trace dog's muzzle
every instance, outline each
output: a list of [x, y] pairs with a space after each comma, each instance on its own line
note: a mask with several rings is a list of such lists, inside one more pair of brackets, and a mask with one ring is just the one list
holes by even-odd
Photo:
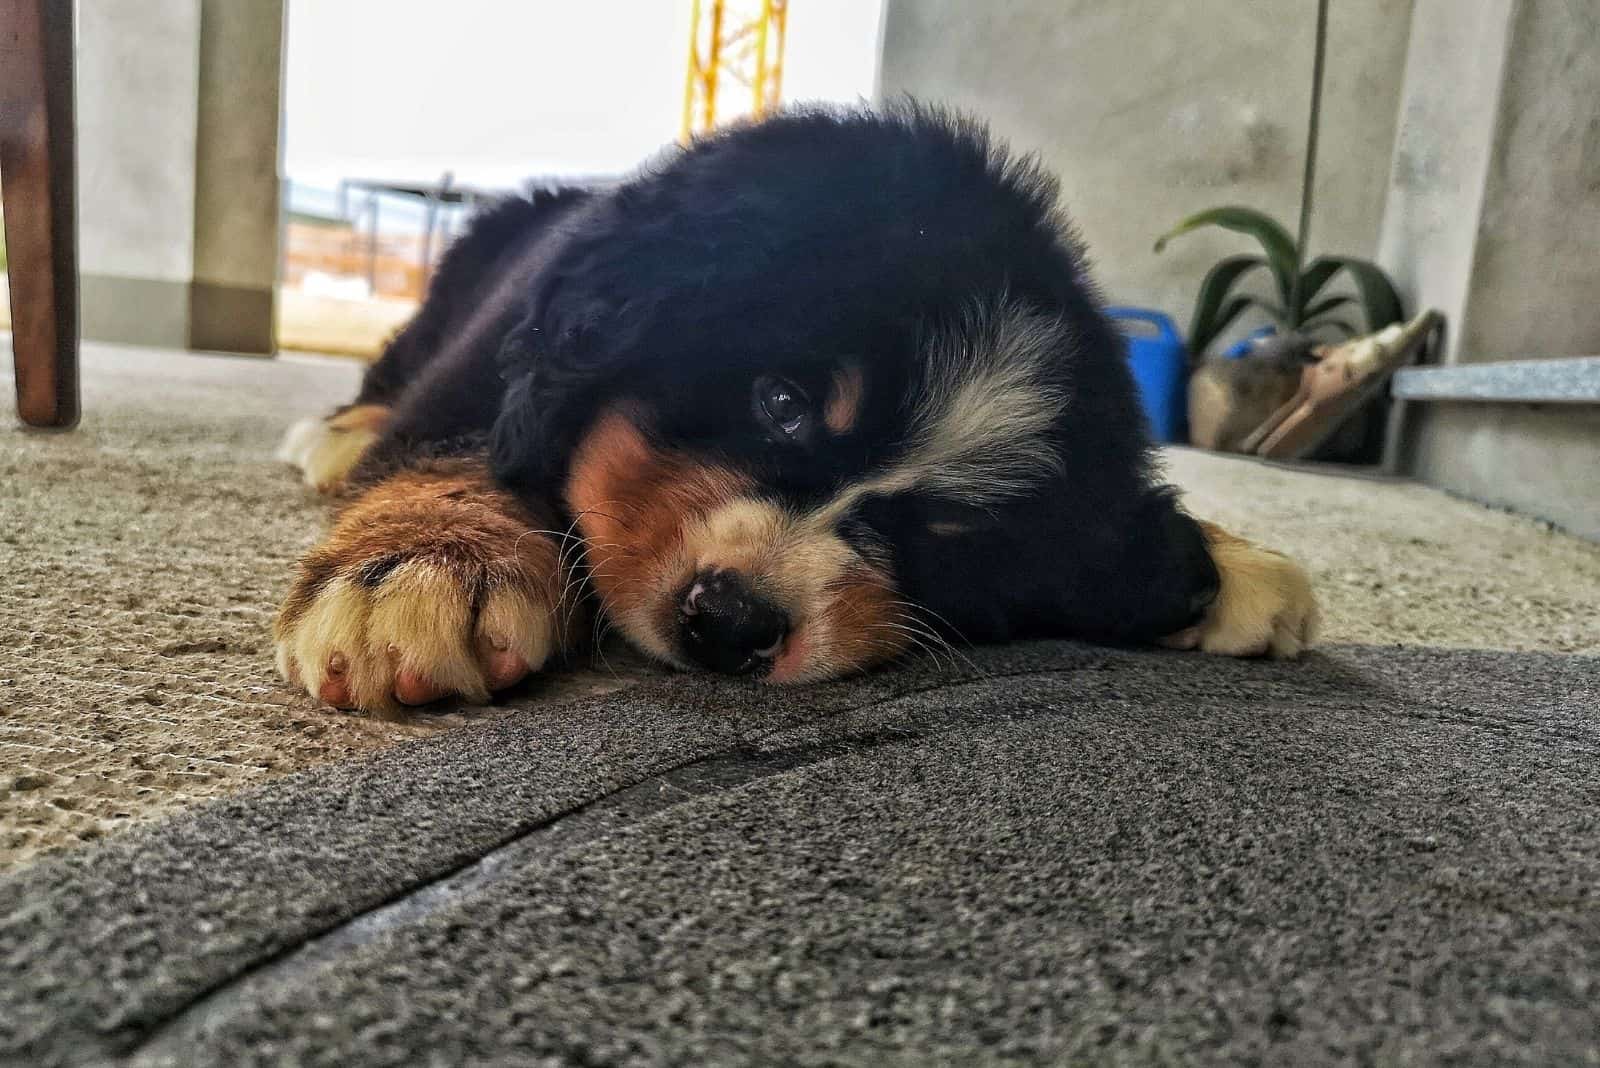
[[748, 674], [769, 664], [778, 654], [790, 627], [786, 613], [750, 588], [747, 582], [737, 573], [727, 570], [700, 573], [684, 591], [679, 603], [679, 626], [683, 651], [696, 665], [727, 674]]

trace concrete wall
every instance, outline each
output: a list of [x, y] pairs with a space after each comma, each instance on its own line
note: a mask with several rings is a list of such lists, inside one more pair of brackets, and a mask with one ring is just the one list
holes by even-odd
[[1487, 171], [1468, 311], [1461, 333], [1461, 352], [1469, 359], [1519, 358], [1600, 353], [1600, 151], [1600, 4], [1524, 0], [1516, 5], [1496, 118], [1496, 134]]
[[275, 277], [278, 239], [278, 94], [282, 28], [282, 0], [79, 0], [78, 78], [81, 322], [88, 338], [144, 344], [267, 352], [272, 348], [272, 283]]
[[1419, 0], [1408, 52], [1400, 115], [1379, 255], [1410, 306], [1435, 307], [1449, 322], [1448, 359], [1458, 350], [1469, 301], [1486, 178], [1494, 148], [1502, 78], [1516, 0], [1461, 4], [1446, 0], [1450, 12], [1431, 0]]
[[[1314, 7], [1273, 0], [1199, 0], [1179, 5], [1160, 0], [1011, 0], [999, 5], [962, 0], [889, 0], [885, 18], [881, 92], [953, 104], [985, 116], [1019, 150], [1037, 150], [1063, 181], [1063, 200], [1089, 243], [1097, 277], [1111, 300], [1167, 309], [1186, 326], [1201, 275], [1219, 256], [1250, 247], [1239, 235], [1195, 234], [1157, 256], [1152, 240], [1185, 214], [1221, 203], [1241, 203], [1267, 210], [1293, 229], [1298, 214], [1309, 103]], [[1332, 7], [1312, 249], [1372, 256], [1380, 229], [1412, 0], [1341, 0]]]

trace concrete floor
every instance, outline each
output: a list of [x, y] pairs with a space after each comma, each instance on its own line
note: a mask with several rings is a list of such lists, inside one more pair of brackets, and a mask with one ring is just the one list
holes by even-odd
[[[423, 713], [393, 724], [327, 711], [281, 685], [272, 668], [268, 627], [293, 561], [316, 537], [324, 510], [270, 454], [290, 419], [333, 405], [353, 392], [359, 368], [340, 361], [230, 359], [91, 344], [84, 353], [84, 424], [70, 435], [0, 429], [0, 866], [108, 834], [161, 813], [309, 766], [346, 760], [482, 716], [535, 715], [555, 697], [623, 684], [631, 672], [579, 671], [541, 679], [514, 694], [512, 706], [460, 714]], [[1295, 555], [1307, 564], [1324, 599], [1326, 642], [1600, 653], [1600, 547], [1522, 518], [1478, 507], [1417, 485], [1307, 472], [1179, 450], [1166, 460], [1195, 512]], [[0, 341], [0, 389], [10, 395], [8, 338]]]
[[1283, 466], [1183, 449], [1168, 452], [1167, 471], [1184, 490], [1190, 510], [1262, 543], [1289, 552], [1309, 568], [1326, 614], [1323, 641], [1491, 649], [1600, 653], [1600, 546], [1537, 521], [1456, 498], [1410, 481]]

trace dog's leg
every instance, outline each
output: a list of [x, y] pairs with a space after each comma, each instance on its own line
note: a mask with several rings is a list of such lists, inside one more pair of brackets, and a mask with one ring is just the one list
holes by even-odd
[[389, 406], [378, 404], [356, 404], [325, 417], [304, 419], [291, 426], [278, 450], [277, 458], [301, 470], [305, 484], [320, 493], [332, 493], [343, 486], [347, 477], [365, 453], [379, 438], [389, 418]]
[[380, 712], [454, 696], [477, 704], [542, 667], [563, 645], [566, 627], [564, 552], [549, 520], [494, 483], [481, 456], [440, 461], [403, 471], [371, 487], [342, 511], [326, 540], [304, 557], [275, 626], [278, 665], [285, 678], [332, 706]]
[[1308, 578], [1300, 566], [1282, 554], [1256, 546], [1209, 522], [1198, 522], [1219, 577], [1218, 592], [1199, 623], [1161, 640], [1165, 646], [1227, 656], [1270, 656], [1277, 658], [1295, 658], [1314, 641], [1321, 616]]

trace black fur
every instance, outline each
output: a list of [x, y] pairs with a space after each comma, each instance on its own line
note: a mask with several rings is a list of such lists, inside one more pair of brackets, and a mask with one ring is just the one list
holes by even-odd
[[[565, 191], [512, 200], [479, 218], [442, 264], [424, 309], [371, 370], [361, 399], [398, 404], [398, 417], [372, 468], [385, 469], [416, 449], [437, 450], [490, 435], [496, 478], [530, 498], [557, 502], [568, 458], [599, 404], [623, 396], [643, 397], [656, 414], [655, 433], [673, 446], [744, 466], [779, 500], [803, 508], [899, 453], [912, 415], [904, 406], [928, 373], [928, 341], [960, 331], [972, 310], [1010, 300], [1064, 325], [1066, 339], [1049, 372], [1067, 395], [1048, 436], [1062, 463], [1060, 473], [1026, 497], [975, 509], [955, 500], [914, 492], [866, 500], [842, 525], [846, 535], [887, 554], [898, 588], [968, 640], [1057, 633], [1113, 641], [1150, 639], [1186, 627], [1215, 594], [1218, 577], [1198, 528], [1156, 477], [1121, 338], [1103, 314], [1081, 251], [1057, 210], [1055, 182], [1032, 162], [1009, 156], [976, 124], [910, 105], [886, 113], [805, 111], [727, 132], [665, 157], [621, 187], [604, 192]], [[864, 363], [872, 380], [859, 430], [842, 440], [776, 444], [748, 414], [751, 380], [780, 372], [818, 396], [841, 359]], [[959, 537], [932, 536], [929, 522], [971, 528]]]
[[586, 202], [591, 194], [585, 189], [536, 189], [525, 196], [506, 198], [478, 214], [463, 235], [442, 256], [419, 312], [389, 341], [379, 360], [368, 369], [354, 404], [386, 404], [395, 407], [386, 442], [364, 465], [368, 471], [386, 470], [408, 458], [413, 451], [459, 438], [481, 439], [499, 413], [504, 387], [495, 370], [495, 357], [524, 310], [527, 279], [539, 273], [547, 247], [541, 242], [555, 224]]

